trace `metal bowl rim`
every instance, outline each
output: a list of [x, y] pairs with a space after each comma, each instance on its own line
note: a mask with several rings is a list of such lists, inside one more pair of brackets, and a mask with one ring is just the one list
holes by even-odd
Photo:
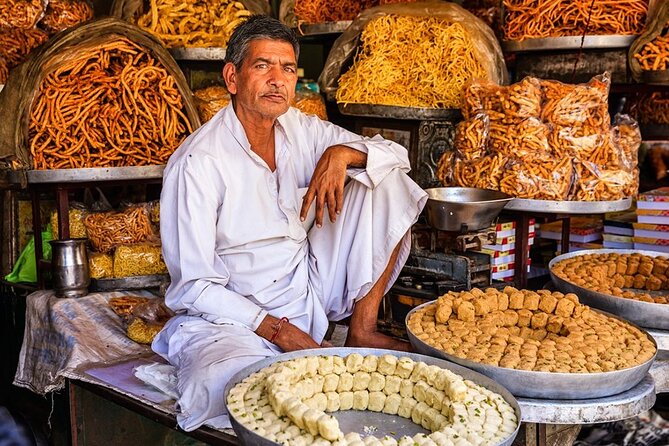
[[[435, 187], [431, 188], [424, 189], [427, 194], [428, 192], [428, 201], [432, 201], [438, 203], [461, 204], [467, 204], [471, 205], [495, 203], [508, 202], [515, 198], [500, 191], [489, 189], [478, 188], [468, 187]], [[498, 198], [482, 200], [470, 201], [454, 201], [435, 198], [430, 196], [430, 191], [439, 190], [441, 189], [450, 189], [471, 190], [484, 191], [495, 192], [506, 196]]]

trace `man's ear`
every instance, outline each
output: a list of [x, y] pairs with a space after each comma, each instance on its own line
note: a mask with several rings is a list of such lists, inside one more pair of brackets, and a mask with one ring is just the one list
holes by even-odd
[[233, 95], [237, 93], [236, 76], [236, 68], [234, 64], [227, 62], [223, 68], [222, 75], [229, 93]]

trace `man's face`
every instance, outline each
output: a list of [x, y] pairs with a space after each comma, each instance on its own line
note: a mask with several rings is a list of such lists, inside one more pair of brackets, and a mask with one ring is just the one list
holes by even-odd
[[250, 41], [247, 55], [238, 71], [231, 63], [226, 64], [223, 72], [226, 83], [231, 94], [235, 95], [235, 109], [238, 115], [261, 117], [265, 119], [275, 119], [287, 111], [293, 99], [297, 80], [297, 66], [294, 49], [291, 44], [286, 42], [264, 39]]

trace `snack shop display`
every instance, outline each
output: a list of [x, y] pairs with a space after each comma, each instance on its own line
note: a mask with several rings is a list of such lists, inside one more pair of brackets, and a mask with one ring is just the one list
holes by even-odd
[[[252, 374], [231, 388], [227, 396], [227, 407], [232, 416], [248, 429], [267, 439], [285, 444], [322, 444], [349, 445], [368, 444], [373, 440], [384, 445], [402, 445], [425, 444], [447, 445], [457, 441], [457, 445], [486, 444], [497, 444], [515, 431], [518, 421], [512, 407], [499, 395], [448, 370], [406, 357], [353, 353], [345, 357], [328, 355], [302, 357], [275, 363]], [[362, 440], [360, 434], [343, 432], [331, 412], [350, 410], [374, 411], [408, 418], [432, 433], [413, 436], [388, 436]]]
[[83, 220], [92, 246], [97, 252], [108, 253], [114, 248], [121, 245], [144, 242], [155, 234], [149, 218], [149, 214], [146, 208], [142, 206], [133, 206], [121, 212], [112, 212], [92, 213]]

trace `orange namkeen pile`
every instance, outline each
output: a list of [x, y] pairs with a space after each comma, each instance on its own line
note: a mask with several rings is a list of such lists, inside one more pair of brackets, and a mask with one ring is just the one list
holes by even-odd
[[352, 20], [361, 12], [369, 8], [380, 5], [395, 3], [409, 3], [417, 1], [415, 0], [295, 0], [294, 11], [300, 22], [313, 23], [321, 23]]
[[661, 33], [652, 40], [644, 45], [638, 53], [634, 54], [634, 58], [636, 58], [641, 66], [642, 69], [647, 71], [664, 70], [669, 69], [669, 24], [663, 28]]
[[503, 28], [503, 35], [505, 40], [520, 41], [524, 39], [566, 36], [576, 36], [584, 34], [593, 35], [631, 35], [638, 34], [642, 31], [648, 11], [648, 0], [629, 0], [603, 1], [581, 0], [504, 0], [505, 14]]
[[192, 130], [189, 120], [182, 111], [184, 103], [173, 76], [147, 51], [124, 37], [83, 50], [78, 50], [77, 55], [43, 78], [30, 110], [29, 141], [34, 169], [135, 166], [140, 165], [164, 164], [172, 153]]

